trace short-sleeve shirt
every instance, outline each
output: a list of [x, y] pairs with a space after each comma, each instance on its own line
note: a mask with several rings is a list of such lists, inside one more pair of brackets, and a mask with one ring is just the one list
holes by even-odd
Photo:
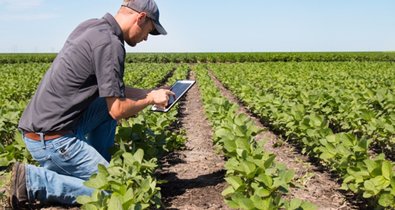
[[24, 111], [19, 123], [19, 129], [30, 132], [48, 132], [74, 129], [83, 111], [98, 97], [125, 97], [125, 88], [123, 80], [124, 70], [125, 51], [123, 35], [120, 27], [112, 15], [107, 14], [101, 19], [94, 19], [88, 20], [80, 24], [68, 37], [62, 49], [57, 56], [51, 66], [42, 79], [35, 94]]

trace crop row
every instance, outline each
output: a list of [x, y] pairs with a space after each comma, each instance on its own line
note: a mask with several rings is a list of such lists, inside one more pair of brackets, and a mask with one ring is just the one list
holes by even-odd
[[[257, 65], [253, 64], [247, 65], [221, 65], [213, 66], [213, 69], [232, 69], [242, 80], [246, 80], [258, 90], [262, 91], [266, 97], [273, 97], [276, 101], [290, 106], [294, 104], [301, 112], [322, 114], [328, 120], [329, 126], [335, 132], [351, 132], [359, 137], [373, 140], [375, 149], [385, 153], [390, 158], [394, 155], [395, 145], [395, 65], [391, 63], [352, 63], [272, 63]], [[231, 77], [231, 72], [227, 77]]]
[[[277, 53], [261, 52], [237, 53], [231, 52], [229, 53], [128, 53], [126, 57], [126, 62], [129, 63], [143, 62], [158, 63], [220, 63], [224, 62], [228, 63], [243, 62], [299, 62], [303, 61], [326, 62], [362, 61], [395, 61], [395, 52], [299, 52]], [[0, 54], [0, 64], [25, 63], [49, 63], [53, 61], [57, 54], [53, 53], [39, 53], [35, 54]]]
[[315, 206], [307, 202], [296, 199], [288, 201], [282, 197], [287, 194], [290, 182], [293, 180], [294, 172], [287, 169], [284, 165], [280, 164], [275, 161], [275, 155], [263, 150], [263, 141], [259, 142], [255, 142], [255, 137], [261, 130], [257, 128], [252, 120], [246, 114], [237, 114], [238, 106], [233, 104], [223, 97], [205, 70], [200, 66], [196, 66], [194, 70], [196, 71], [198, 84], [202, 95], [204, 107], [207, 116], [212, 125], [215, 134], [213, 141], [216, 147], [220, 148], [227, 160], [225, 164], [226, 174], [225, 179], [229, 185], [222, 193], [229, 207], [239, 209], [263, 209], [267, 210], [272, 209], [315, 209]]
[[[375, 208], [395, 208], [395, 176], [394, 163], [385, 159], [384, 154], [370, 155], [369, 145], [373, 141], [384, 141], [386, 145], [391, 145], [393, 138], [393, 91], [394, 65], [390, 63], [352, 63], [281, 63], [226, 65], [213, 65], [209, 67], [222, 82], [256, 114], [269, 123], [272, 128], [297, 144], [309, 155], [320, 160], [322, 164], [326, 166], [341, 176], [343, 182], [342, 189], [351, 191], [365, 198], [368, 204]], [[386, 136], [382, 139], [374, 138], [376, 136]]]

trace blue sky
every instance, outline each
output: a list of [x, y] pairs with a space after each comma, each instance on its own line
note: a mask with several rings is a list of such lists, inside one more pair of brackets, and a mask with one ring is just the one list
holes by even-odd
[[[315, 51], [395, 51], [395, 0], [389, 0], [246, 0], [242, 1], [230, 0], [202, 0], [198, 1], [178, 0], [156, 0], [160, 10], [162, 24], [168, 32], [168, 36], [150, 36], [147, 42], [141, 43], [134, 48], [128, 47], [127, 52], [280, 52]], [[58, 52], [69, 34], [80, 22], [90, 18], [100, 18], [107, 12], [112, 14], [116, 13], [122, 0], [74, 0], [68, 1], [62, 0], [30, 0], [26, 1], [12, 0], [0, 0], [0, 52]]]

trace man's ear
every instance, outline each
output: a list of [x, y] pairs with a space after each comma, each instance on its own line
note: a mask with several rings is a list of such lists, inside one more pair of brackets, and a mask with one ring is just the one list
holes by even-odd
[[146, 12], [140, 12], [138, 17], [138, 21], [141, 25], [142, 24], [144, 23], [147, 16]]

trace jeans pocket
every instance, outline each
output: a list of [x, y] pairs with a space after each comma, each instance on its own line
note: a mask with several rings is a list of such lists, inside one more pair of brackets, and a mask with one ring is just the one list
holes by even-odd
[[74, 137], [63, 137], [60, 139], [58, 139], [53, 142], [54, 147], [52, 151], [51, 158], [51, 165], [48, 169], [55, 171], [60, 174], [69, 175], [67, 176], [72, 176], [74, 171], [76, 167], [76, 162], [75, 157], [81, 150], [81, 141]]
[[81, 151], [82, 147], [82, 142], [78, 139], [74, 137], [70, 138], [68, 138], [67, 141], [63, 141], [62, 143], [58, 144], [56, 144], [55, 151], [54, 149], [55, 153], [54, 155], [62, 161], [68, 161], [74, 157]]

